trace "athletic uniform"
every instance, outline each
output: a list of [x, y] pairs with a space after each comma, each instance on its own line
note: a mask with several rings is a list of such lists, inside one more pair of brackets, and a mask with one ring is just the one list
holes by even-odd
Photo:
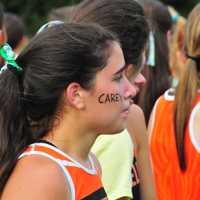
[[139, 200], [141, 199], [140, 192], [140, 184], [139, 177], [137, 169], [136, 161], [136, 157], [134, 156], [132, 168], [131, 172], [132, 174], [132, 191], [133, 197], [135, 200]]
[[32, 155], [41, 155], [47, 157], [55, 162], [60, 166], [64, 173], [68, 182], [71, 193], [71, 200], [100, 200], [107, 199], [106, 194], [103, 187], [102, 186], [101, 179], [97, 169], [95, 167], [94, 162], [91, 155], [89, 157], [91, 168], [87, 168], [82, 165], [63, 152], [53, 145], [49, 144], [51, 143], [37, 142], [39, 143], [34, 143], [28, 146], [28, 148], [20, 155], [19, 159], [25, 156]]
[[199, 92], [194, 102], [188, 122], [186, 126], [185, 139], [184, 143], [185, 151], [186, 165], [187, 167], [185, 171], [181, 171], [179, 164], [175, 138], [173, 118], [173, 111], [174, 97], [171, 90], [166, 91], [164, 95], [158, 99], [153, 114], [153, 124], [151, 133], [150, 138], [150, 147], [153, 166], [153, 170], [155, 177], [158, 200], [199, 200], [200, 198], [200, 146], [195, 138], [194, 129], [195, 126], [194, 119], [197, 113], [200, 113], [200, 94]]
[[106, 191], [109, 200], [115, 200], [123, 197], [127, 197], [133, 199], [140, 200], [139, 195], [139, 180], [137, 171], [136, 166], [135, 159], [133, 159], [134, 153], [134, 149], [132, 140], [129, 133], [128, 134], [127, 128], [120, 133], [111, 135], [100, 135], [95, 142], [92, 148], [92, 152], [96, 155], [101, 165], [102, 169], [102, 181]]

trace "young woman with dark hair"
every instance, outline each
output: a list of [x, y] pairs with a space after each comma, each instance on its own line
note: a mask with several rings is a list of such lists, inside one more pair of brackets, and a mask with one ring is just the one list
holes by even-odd
[[[124, 71], [126, 67], [121, 47], [116, 37], [111, 33], [96, 25], [89, 25], [67, 24], [60, 23], [49, 27], [39, 32], [19, 56], [14, 61], [14, 55], [8, 45], [1, 46], [0, 53], [4, 57], [6, 65], [1, 70], [0, 79], [0, 188], [1, 200], [9, 200], [13, 199], [28, 200], [38, 199], [42, 200], [91, 199], [105, 199], [106, 195], [99, 176], [100, 172], [94, 155], [90, 153], [90, 149], [96, 138], [101, 133], [113, 134], [124, 129], [134, 89], [126, 77]], [[103, 93], [118, 95], [119, 100], [111, 103], [99, 103], [99, 98]]]
[[[99, 159], [102, 166], [102, 176], [105, 187], [108, 194], [108, 198], [112, 200], [119, 199], [141, 199], [146, 200], [155, 199], [151, 169], [148, 154], [148, 145], [146, 131], [143, 114], [140, 108], [134, 105], [131, 107], [127, 122], [127, 129], [123, 132], [115, 136], [103, 135], [98, 137], [92, 149]], [[121, 42], [126, 64], [129, 67], [124, 71], [135, 89], [135, 95], [136, 95], [140, 87], [144, 84], [145, 80], [141, 73], [144, 59], [145, 61], [144, 54], [149, 32], [149, 28], [142, 8], [135, 0], [85, 0], [76, 6], [75, 10], [71, 16], [71, 21], [81, 23], [97, 23], [116, 34]], [[137, 158], [138, 170], [136, 169], [136, 165], [134, 157], [134, 150], [136, 153]]]

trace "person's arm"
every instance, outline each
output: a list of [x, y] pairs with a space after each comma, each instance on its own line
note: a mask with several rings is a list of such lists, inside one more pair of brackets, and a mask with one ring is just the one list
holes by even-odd
[[21, 159], [16, 166], [5, 187], [3, 191], [1, 196], [1, 200], [14, 200], [18, 199], [23, 200], [37, 200], [35, 199], [42, 200], [63, 200], [70, 199], [70, 195], [69, 190], [67, 192], [67, 187], [66, 178], [61, 168], [55, 163], [47, 158], [42, 157], [37, 155], [32, 155], [34, 156], [29, 156]]
[[143, 200], [154, 200], [156, 199], [154, 183], [149, 155], [149, 148], [147, 130], [145, 123], [144, 115], [143, 112], [140, 107], [134, 104], [131, 107], [131, 108], [127, 122], [127, 128], [132, 138], [135, 147], [137, 152], [136, 158], [137, 160], [137, 166], [140, 182], [140, 191], [142, 199]]

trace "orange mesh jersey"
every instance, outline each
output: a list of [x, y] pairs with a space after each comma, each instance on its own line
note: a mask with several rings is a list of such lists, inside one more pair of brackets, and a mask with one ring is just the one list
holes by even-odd
[[79, 163], [54, 146], [51, 145], [46, 143], [40, 142], [29, 145], [27, 149], [20, 155], [19, 159], [22, 157], [29, 155], [41, 155], [47, 157], [52, 160], [54, 161], [62, 168], [65, 175], [70, 188], [71, 194], [71, 200], [101, 200], [106, 199], [106, 194], [102, 186], [100, 175], [98, 173], [98, 169], [95, 168], [94, 162], [91, 156], [89, 157], [90, 159], [91, 168], [87, 168], [83, 166]]
[[155, 177], [158, 200], [200, 200], [200, 147], [195, 139], [193, 130], [194, 124], [193, 118], [196, 111], [200, 111], [200, 95], [199, 93], [196, 99], [186, 128], [185, 139], [185, 151], [186, 165], [187, 167], [185, 172], [181, 171], [179, 166], [178, 157], [175, 141], [175, 135], [173, 125], [173, 109], [174, 97], [170, 94], [170, 90], [165, 92], [164, 96], [160, 97], [156, 104], [155, 110], [153, 116], [153, 123], [152, 130], [150, 138], [150, 148], [153, 167], [154, 175]]

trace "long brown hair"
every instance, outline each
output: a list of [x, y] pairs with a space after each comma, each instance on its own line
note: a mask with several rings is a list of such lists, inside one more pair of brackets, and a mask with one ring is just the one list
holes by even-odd
[[[185, 41], [185, 53], [188, 58], [187, 62], [182, 75], [178, 86], [176, 90], [176, 93], [174, 109], [174, 115], [175, 133], [177, 149], [179, 160], [180, 168], [185, 171], [186, 167], [186, 163], [184, 153], [184, 145], [185, 131], [187, 124], [192, 105], [197, 93], [197, 89], [199, 88], [199, 83], [200, 61], [200, 2], [192, 11], [189, 16], [188, 21], [186, 24]], [[194, 57], [192, 59], [188, 57]]]
[[[184, 44], [185, 31], [186, 19], [178, 13], [174, 9], [170, 7], [169, 10], [171, 14], [172, 18], [176, 18], [173, 21], [173, 25], [171, 30], [171, 34], [169, 44], [170, 52], [169, 50], [170, 56], [170, 68], [173, 79], [174, 77], [176, 80], [180, 80], [179, 79], [183, 70], [182, 68], [184, 67], [183, 62], [180, 61], [180, 59], [177, 59], [177, 52], [181, 52], [183, 48]], [[176, 17], [173, 17], [174, 16]]]
[[149, 27], [147, 22], [142, 8], [138, 2], [131, 0], [85, 0], [76, 6], [76, 7], [71, 17], [71, 22], [82, 23], [96, 23], [102, 26], [117, 35], [120, 41], [122, 48], [126, 64], [133, 64], [137, 72], [141, 66], [140, 64], [142, 61], [142, 53], [146, 45], [148, 37], [149, 31]]
[[72, 82], [76, 82], [80, 84], [82, 88], [89, 89], [93, 86], [93, 81], [97, 72], [104, 68], [110, 55], [110, 49], [113, 41], [118, 41], [116, 37], [111, 33], [99, 26], [95, 25], [65, 24], [60, 24], [53, 27], [48, 27], [33, 38], [28, 45], [16, 59], [17, 64], [23, 69], [22, 74], [16, 74], [12, 71], [8, 69], [0, 73], [0, 195], [14, 167], [21, 152], [31, 143], [39, 140], [46, 135], [49, 130], [51, 130], [53, 121], [57, 115], [61, 101], [63, 92], [68, 85]]
[[167, 36], [168, 31], [170, 30], [172, 25], [172, 21], [168, 10], [166, 6], [162, 3], [156, 0], [139, 0], [144, 9], [146, 15], [149, 20], [154, 38], [155, 42], [155, 66], [146, 65], [143, 71], [143, 75], [145, 76], [146, 80], [146, 84], [142, 87], [140, 92], [134, 102], [139, 105], [142, 109], [144, 113], [146, 124], [148, 124], [149, 118], [154, 105], [159, 96], [161, 96], [170, 86], [170, 82], [169, 53], [168, 43]]

